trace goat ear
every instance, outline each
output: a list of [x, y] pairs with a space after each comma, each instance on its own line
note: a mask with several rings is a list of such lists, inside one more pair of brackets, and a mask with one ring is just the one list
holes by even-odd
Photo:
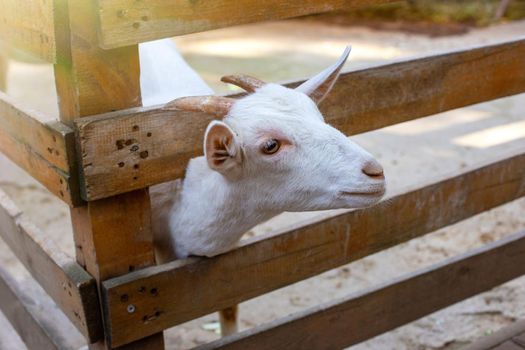
[[348, 45], [342, 55], [337, 62], [316, 75], [312, 77], [296, 88], [296, 90], [304, 93], [310, 97], [318, 105], [326, 96], [330, 91], [338, 77], [341, 70], [348, 57], [352, 48]]
[[204, 146], [205, 154], [209, 167], [212, 169], [225, 174], [240, 166], [242, 162], [242, 151], [236, 135], [232, 129], [226, 124], [220, 121], [212, 121], [208, 126], [205, 135]]

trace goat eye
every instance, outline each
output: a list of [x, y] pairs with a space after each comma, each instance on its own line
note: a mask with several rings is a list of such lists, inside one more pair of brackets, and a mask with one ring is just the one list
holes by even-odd
[[262, 152], [266, 154], [272, 154], [276, 153], [279, 149], [280, 148], [280, 144], [278, 140], [274, 139], [270, 139], [266, 141], [265, 141], [261, 147]]

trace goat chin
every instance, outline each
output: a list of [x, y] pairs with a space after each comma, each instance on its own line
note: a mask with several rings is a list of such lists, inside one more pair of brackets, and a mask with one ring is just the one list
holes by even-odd
[[239, 99], [209, 98], [213, 91], [186, 63], [171, 40], [166, 39], [139, 45], [141, 72], [141, 86], [144, 105], [165, 103], [181, 96], [203, 96], [180, 99], [171, 103], [179, 108], [225, 115], [224, 119], [212, 121], [204, 133], [204, 156], [190, 160], [184, 180], [165, 183], [150, 188], [155, 249], [159, 263], [192, 255], [215, 256], [234, 248], [244, 233], [254, 226], [284, 211], [303, 211], [319, 209], [360, 208], [370, 206], [378, 202], [385, 192], [383, 169], [371, 155], [340, 132], [326, 123], [317, 106], [330, 91], [350, 51], [346, 49], [339, 60], [295, 89], [291, 89], [275, 84], [266, 84], [258, 79], [242, 76], [229, 76], [226, 80], [249, 90], [249, 94]]

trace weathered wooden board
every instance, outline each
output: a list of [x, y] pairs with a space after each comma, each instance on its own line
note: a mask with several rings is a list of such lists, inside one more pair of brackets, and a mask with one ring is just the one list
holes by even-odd
[[60, 130], [58, 123], [47, 124], [39, 121], [46, 117], [42, 116], [38, 111], [30, 110], [19, 102], [2, 92], [0, 92], [0, 128], [21, 143], [26, 144], [32, 149], [33, 153], [37, 153], [42, 158], [54, 165], [56, 167], [65, 171], [69, 168], [66, 140], [64, 136], [74, 131], [64, 126]]
[[[245, 242], [240, 248], [211, 259], [197, 258], [176, 261], [161, 266], [153, 267], [104, 282], [102, 296], [106, 323], [113, 345], [122, 344], [155, 332], [263, 294], [377, 252], [510, 201], [525, 195], [525, 153], [473, 170], [463, 172], [444, 180], [404, 192], [389, 199], [387, 205], [378, 205], [366, 210], [352, 211], [283, 232], [271, 234]], [[131, 304], [135, 306], [135, 313], [128, 313], [126, 307]]]
[[[103, 50], [98, 46], [96, 33], [97, 11], [96, 1], [61, 1], [57, 9], [58, 15], [56, 25], [65, 28], [57, 42], [60, 58], [55, 66], [55, 74], [60, 104], [60, 117], [63, 122], [70, 123], [75, 119], [94, 113], [99, 113], [141, 105], [138, 50], [137, 45], [111, 50]], [[155, 264], [152, 239], [149, 193], [147, 188], [88, 203], [84, 206], [72, 209], [71, 214], [74, 230], [77, 259], [95, 278], [97, 282]], [[161, 332], [129, 345], [122, 349], [164, 349], [163, 336]], [[102, 340], [93, 345], [93, 348], [111, 349], [111, 344]]]
[[30, 280], [19, 282], [6, 270], [0, 266], [0, 308], [29, 349], [37, 349], [42, 350], [55, 349], [59, 350], [70, 349], [78, 349], [85, 344], [84, 338], [74, 327], [55, 304], [41, 290], [34, 281]]
[[7, 83], [7, 70], [8, 60], [4, 52], [1, 52], [2, 48], [0, 45], [0, 91], [6, 91]]
[[[349, 135], [360, 133], [448, 110], [525, 91], [525, 39], [491, 46], [406, 61], [343, 74], [332, 92], [320, 107], [328, 122]], [[214, 117], [206, 114], [166, 111], [159, 108], [139, 108], [84, 118], [76, 122], [82, 157], [83, 188], [83, 199], [93, 200], [167, 181], [182, 176], [189, 159], [202, 154], [202, 140], [205, 128]]]
[[525, 274], [525, 232], [520, 232], [502, 240], [420, 270], [381, 285], [333, 302], [323, 304], [278, 320], [203, 346], [198, 349], [293, 349], [340, 349], [363, 341], [410, 322], [436, 311]]
[[78, 205], [81, 201], [78, 184], [78, 176], [74, 171], [71, 177], [73, 165], [75, 161], [74, 156], [75, 146], [74, 133], [72, 129], [58, 122], [48, 123], [43, 123], [38, 120], [38, 113], [34, 111], [29, 111], [4, 93], [0, 92], [0, 151], [41, 183], [51, 192], [70, 205]]
[[525, 319], [521, 319], [510, 325], [503, 328], [492, 334], [485, 336], [462, 348], [462, 350], [487, 350], [492, 349], [504, 343], [510, 339], [512, 339], [518, 344], [525, 348]]
[[83, 116], [124, 109], [141, 105], [140, 84], [138, 79], [140, 72], [137, 45], [113, 50], [102, 50], [97, 46], [95, 29], [96, 21], [93, 17], [96, 6], [94, 2], [71, 1], [59, 0], [60, 4], [57, 8], [56, 26], [63, 29], [57, 39], [57, 49], [60, 57], [55, 67], [55, 77], [59, 99], [60, 120], [67, 124], [72, 123], [73, 119]]
[[0, 0], [0, 40], [49, 62], [54, 63], [56, 59], [54, 20], [54, 1], [50, 0]]
[[0, 190], [0, 236], [43, 288], [87, 339], [94, 341], [102, 337], [102, 321], [99, 307], [96, 282], [86, 271], [72, 259], [63, 253], [56, 244], [52, 241], [42, 232], [28, 221], [23, 214], [7, 196], [4, 192]]
[[251, 0], [225, 0], [203, 1], [179, 0], [159, 0], [143, 2], [134, 0], [99, 0], [99, 34], [101, 47], [108, 49], [163, 38], [248, 23], [288, 18], [343, 9], [348, 9], [359, 6], [390, 2], [394, 0], [306, 0], [299, 2], [291, 0], [269, 0], [265, 1]]

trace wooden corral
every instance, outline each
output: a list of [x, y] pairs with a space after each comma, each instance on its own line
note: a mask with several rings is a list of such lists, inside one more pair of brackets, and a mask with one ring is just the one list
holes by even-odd
[[[467, 218], [525, 195], [525, 153], [520, 152], [438, 179], [429, 179], [424, 186], [406, 189], [389, 199], [389, 206], [379, 205], [367, 211], [350, 211], [276, 233], [247, 240], [231, 252], [212, 258], [190, 258], [155, 267], [148, 186], [181, 177], [188, 160], [202, 152], [203, 131], [213, 116], [199, 113], [165, 111], [161, 107], [141, 108], [139, 77], [138, 42], [249, 22], [291, 17], [380, 2], [385, 0], [309, 1], [239, 1], [227, 0], [203, 2], [180, 0], [18, 1], [0, 0], [0, 40], [54, 63], [61, 121], [43, 124], [32, 111], [0, 92], [0, 150], [71, 207], [77, 258], [66, 256], [25, 217], [4, 193], [0, 191], [0, 235], [50, 298], [43, 311], [35, 309], [33, 301], [41, 298], [42, 292], [22, 285], [5, 271], [0, 269], [0, 307], [28, 346], [35, 349], [73, 348], [79, 343], [68, 327], [75, 326], [92, 348], [164, 349], [162, 330], [212, 312], [217, 311], [361, 258]], [[519, 232], [507, 238], [361, 292], [204, 345], [204, 349], [342, 348], [365, 340], [525, 274], [525, 233]], [[322, 107], [328, 122], [349, 135], [364, 132], [480, 102], [525, 92], [525, 38], [344, 73]]]

